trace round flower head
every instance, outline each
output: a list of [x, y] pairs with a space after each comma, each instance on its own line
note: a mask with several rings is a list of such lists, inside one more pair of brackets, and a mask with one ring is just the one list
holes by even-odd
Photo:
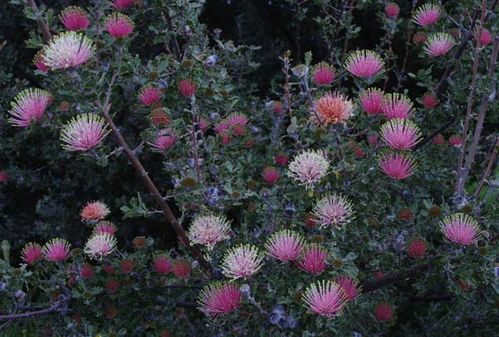
[[408, 253], [409, 256], [415, 259], [418, 259], [423, 258], [426, 253], [427, 247], [427, 245], [425, 241], [420, 239], [415, 239], [410, 242], [410, 243], [407, 249]]
[[428, 3], [421, 6], [417, 8], [413, 16], [413, 20], [416, 24], [420, 26], [425, 27], [435, 24], [438, 20], [441, 14], [441, 10], [440, 6], [432, 3]]
[[173, 264], [172, 270], [175, 276], [180, 279], [188, 279], [190, 276], [192, 269], [192, 268], [191, 264], [187, 261], [183, 259], [178, 259], [180, 260], [175, 260]]
[[44, 90], [36, 88], [29, 88], [22, 91], [18, 94], [16, 96], [11, 104], [11, 109], [9, 112], [11, 116], [8, 121], [13, 125], [20, 127], [28, 127], [33, 122], [39, 121], [43, 116], [46, 109], [52, 100], [51, 94]]
[[70, 31], [75, 31], [86, 30], [89, 25], [89, 21], [87, 13], [79, 7], [71, 6], [66, 8], [62, 11], [60, 15], [60, 19], [65, 28]]
[[381, 73], [384, 67], [384, 62], [380, 56], [376, 52], [369, 50], [357, 50], [349, 54], [346, 61], [345, 66], [348, 72], [357, 77], [364, 78], [371, 78]]
[[159, 255], [157, 256], [156, 256], [153, 262], [153, 266], [155, 271], [160, 274], [168, 274], [172, 269], [172, 264], [167, 256], [163, 255]]
[[158, 132], [156, 137], [153, 142], [148, 143], [152, 148], [154, 152], [163, 152], [171, 148], [176, 144], [178, 136], [175, 130], [171, 129], [167, 128], [169, 129], [163, 129]]
[[158, 107], [153, 109], [152, 113], [151, 118], [152, 123], [157, 126], [165, 126], [169, 124], [170, 120], [169, 116], [165, 113], [162, 107]]
[[3, 170], [0, 170], [0, 183], [4, 183], [7, 182], [9, 176], [7, 171]]
[[372, 146], [376, 146], [378, 144], [379, 138], [377, 134], [371, 134], [367, 136], [368, 143]]
[[188, 79], [183, 79], [185, 80], [181, 80], [178, 84], [178, 89], [182, 96], [189, 98], [193, 96], [195, 94], [196, 90], [196, 85], [192, 81]]
[[455, 40], [450, 34], [444, 33], [434, 33], [430, 35], [425, 43], [425, 47], [424, 49], [427, 54], [432, 57], [437, 57], [445, 55], [450, 51], [455, 44]]
[[491, 33], [490, 32], [490, 31], [485, 28], [482, 27], [480, 30], [480, 28], [476, 28], [474, 34], [475, 39], [480, 42], [480, 45], [483, 46], [490, 45], [488, 44], [492, 43], [493, 38]]
[[99, 221], [95, 226], [93, 230], [93, 234], [108, 234], [113, 235], [116, 233], [117, 229], [116, 225], [113, 223], [109, 221]]
[[324, 126], [331, 125], [344, 122], [352, 116], [353, 106], [352, 102], [347, 98], [343, 95], [339, 93], [327, 93], [322, 97], [315, 101], [312, 113], [312, 119], [317, 123]]
[[427, 40], [427, 36], [425, 32], [417, 32], [413, 35], [412, 42], [415, 44], [420, 44], [426, 41]]
[[295, 261], [301, 253], [303, 242], [303, 238], [298, 234], [292, 231], [288, 230], [282, 230], [273, 234], [268, 240], [265, 246], [268, 254], [274, 258], [282, 262]]
[[329, 64], [322, 62], [315, 66], [312, 76], [312, 81], [318, 86], [326, 86], [330, 85], [333, 81], [335, 76], [334, 69]]
[[309, 273], [314, 275], [318, 275], [322, 273], [326, 268], [326, 262], [328, 255], [326, 251], [320, 247], [314, 244], [303, 247], [299, 262], [298, 263], [298, 267], [303, 270]]
[[197, 216], [190, 227], [188, 236], [191, 244], [198, 244], [206, 246], [210, 249], [218, 243], [229, 238], [230, 225], [228, 220], [224, 217], [211, 214]]
[[289, 170], [288, 175], [292, 178], [308, 188], [310, 188], [324, 177], [325, 177], [329, 169], [330, 165], [324, 155], [317, 151], [309, 150], [297, 155], [290, 163], [288, 168]]
[[402, 180], [407, 178], [413, 174], [416, 168], [416, 164], [414, 159], [410, 155], [406, 154], [402, 154], [394, 153], [387, 152], [380, 157], [379, 161], [379, 165], [383, 172], [391, 178], [397, 180]]
[[398, 150], [409, 150], [415, 146], [419, 142], [421, 135], [420, 130], [416, 124], [409, 120], [405, 119], [391, 119], [382, 125], [380, 134], [383, 140], [391, 149]]
[[375, 316], [378, 321], [383, 322], [390, 321], [393, 317], [393, 310], [391, 305], [387, 303], [380, 303], [376, 306], [375, 311]]
[[347, 300], [344, 290], [336, 283], [334, 282], [322, 280], [311, 284], [307, 287], [303, 295], [303, 299], [308, 309], [319, 315], [327, 317], [337, 316], [345, 304]]
[[451, 135], [449, 138], [449, 145], [456, 147], [460, 147], [462, 142], [462, 137], [458, 135]]
[[116, 240], [114, 236], [110, 234], [106, 233], [100, 234], [93, 234], [90, 238], [86, 243], [84, 247], [84, 253], [93, 259], [101, 259], [105, 256], [109, 255], [115, 250], [116, 246]]
[[44, 257], [47, 261], [56, 262], [61, 262], [65, 260], [69, 257], [70, 249], [70, 245], [65, 239], [55, 238], [46, 243], [42, 249], [42, 253]]
[[43, 50], [44, 56], [44, 61], [47, 66], [52, 69], [64, 69], [77, 67], [87, 62], [95, 53], [95, 46], [91, 40], [81, 33], [74, 32], [70, 31], [71, 32], [65, 32], [55, 36]]
[[393, 2], [389, 2], [391, 3], [386, 4], [385, 8], [385, 12], [387, 16], [391, 18], [395, 18], [399, 15], [400, 11], [400, 7], [395, 3]]
[[405, 95], [397, 93], [391, 93], [385, 95], [382, 101], [381, 109], [386, 118], [389, 119], [397, 118], [402, 119], [408, 119], [413, 107], [413, 103]]
[[149, 86], [146, 86], [141, 89], [139, 94], [139, 98], [142, 103], [146, 106], [148, 107], [153, 105], [154, 104], [159, 102], [161, 98], [160, 97], [161, 92], [158, 88]]
[[83, 152], [88, 151], [98, 146], [107, 134], [106, 125], [104, 120], [101, 116], [94, 114], [80, 114], [71, 119], [68, 124], [65, 125], [61, 132], [61, 140], [63, 143], [62, 147], [68, 151], [81, 151]]
[[264, 257], [255, 246], [248, 244], [244, 245], [241, 245], [228, 251], [224, 257], [222, 263], [222, 272], [227, 278], [236, 279], [242, 278], [247, 279], [257, 272], [258, 272], [262, 265], [262, 261]]
[[26, 244], [22, 250], [21, 254], [22, 260], [25, 263], [29, 265], [33, 265], [35, 262], [39, 261], [42, 257], [42, 249], [40, 245], [39, 244], [30, 242], [31, 243]]
[[346, 298], [346, 300], [351, 301], [355, 299], [359, 294], [360, 292], [359, 281], [348, 276], [340, 276], [335, 279], [335, 282], [344, 290]]
[[317, 202], [313, 210], [314, 219], [316, 223], [320, 224], [321, 227], [327, 227], [340, 228], [351, 221], [352, 217], [352, 203], [345, 197], [334, 193], [324, 197]]
[[440, 134], [435, 135], [432, 140], [432, 142], [436, 145], [442, 145], [445, 141], [444, 137], [443, 135], [439, 133]]
[[434, 109], [438, 104], [438, 100], [435, 94], [428, 92], [424, 94], [422, 98], [423, 106], [427, 109]]
[[132, 6], [133, 6], [134, 0], [112, 0], [113, 5], [116, 9], [121, 10], [126, 9]]
[[272, 167], [266, 167], [263, 171], [262, 176], [265, 182], [270, 186], [275, 184], [280, 178], [280, 173], [276, 168]]
[[49, 68], [45, 62], [44, 58], [43, 49], [41, 49], [36, 53], [34, 58], [33, 59], [33, 63], [38, 70], [43, 73], [47, 73], [49, 69]]
[[93, 201], [89, 202], [85, 205], [81, 211], [80, 215], [82, 220], [87, 222], [98, 221], [102, 220], [111, 212], [105, 203], [98, 201]]
[[234, 284], [217, 282], [208, 285], [203, 288], [198, 299], [199, 310], [203, 312], [207, 317], [213, 318], [230, 313], [240, 306], [241, 298], [241, 290]]
[[384, 93], [382, 90], [375, 88], [369, 88], [361, 93], [359, 97], [361, 105], [364, 111], [369, 115], [376, 115], [382, 113], [382, 104]]
[[476, 243], [479, 237], [479, 232], [480, 230], [476, 221], [471, 217], [467, 215], [461, 213], [457, 213], [444, 218], [440, 225], [441, 230], [447, 239], [452, 242], [460, 245], [467, 246], [472, 245]]
[[127, 16], [123, 14], [119, 13], [114, 13], [106, 17], [105, 22], [105, 26], [107, 31], [112, 37], [117, 38], [124, 38], [129, 36], [133, 32], [134, 28], [134, 24], [132, 20]]

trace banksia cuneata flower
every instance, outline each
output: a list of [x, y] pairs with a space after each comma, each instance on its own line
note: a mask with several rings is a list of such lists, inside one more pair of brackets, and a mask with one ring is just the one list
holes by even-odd
[[69, 257], [70, 249], [70, 245], [65, 239], [55, 238], [46, 243], [43, 247], [42, 252], [43, 256], [47, 261], [56, 262], [61, 262], [65, 260]]
[[87, 13], [83, 9], [75, 6], [71, 6], [66, 8], [62, 11], [60, 15], [60, 19], [65, 28], [70, 31], [75, 31], [86, 30], [89, 25], [89, 21]]
[[279, 170], [273, 167], [266, 167], [263, 171], [262, 176], [264, 181], [269, 185], [274, 185], [280, 178], [280, 174]]
[[361, 105], [364, 111], [369, 115], [376, 115], [382, 113], [382, 104], [384, 97], [384, 93], [382, 90], [375, 88], [369, 88], [361, 93], [359, 97]]
[[182, 96], [188, 98], [192, 97], [195, 93], [196, 91], [196, 87], [195, 83], [188, 79], [183, 79], [185, 80], [181, 80], [178, 84], [178, 89]]
[[206, 316], [213, 318], [230, 313], [235, 310], [240, 306], [241, 298], [241, 293], [239, 288], [234, 284], [217, 282], [208, 285], [203, 288], [199, 296], [198, 302], [199, 308]]
[[351, 301], [354, 300], [359, 294], [361, 289], [359, 285], [359, 281], [355, 279], [348, 276], [340, 276], [335, 279], [335, 282], [344, 290], [347, 301]]
[[445, 140], [443, 135], [439, 133], [440, 134], [435, 135], [432, 140], [433, 144], [437, 145], [441, 145], [444, 144]]
[[490, 45], [488, 44], [492, 43], [493, 38], [492, 35], [488, 29], [482, 27], [480, 30], [480, 28], [476, 28], [474, 34], [475, 39], [480, 42], [480, 45], [483, 46]]
[[432, 57], [437, 57], [445, 55], [450, 51], [455, 44], [455, 40], [450, 34], [444, 33], [434, 33], [430, 35], [425, 43], [425, 47], [424, 49], [427, 54]]
[[339, 93], [328, 93], [323, 96], [314, 102], [313, 110], [311, 113], [312, 120], [313, 120], [320, 125], [332, 125], [344, 122], [352, 116], [353, 106], [351, 100]]
[[408, 154], [401, 154], [387, 152], [381, 156], [378, 163], [383, 172], [391, 178], [397, 180], [402, 180], [407, 178], [413, 174], [416, 168], [416, 164], [414, 159]]
[[380, 134], [383, 140], [391, 149], [398, 150], [409, 150], [413, 148], [420, 140], [421, 134], [420, 130], [416, 124], [409, 120], [405, 119], [391, 119], [382, 125]]
[[417, 32], [413, 35], [412, 40], [412, 42], [415, 44], [419, 44], [423, 43], [427, 40], [427, 36], [425, 32]]
[[391, 18], [395, 18], [399, 15], [400, 11], [400, 7], [395, 3], [393, 2], [389, 2], [391, 3], [387, 3], [385, 7], [385, 12], [387, 16]]
[[160, 89], [150, 86], [146, 86], [141, 89], [139, 94], [139, 98], [142, 103], [143, 104], [148, 107], [159, 102], [161, 98], [160, 97], [161, 94]]
[[68, 124], [65, 125], [61, 132], [61, 140], [63, 144], [62, 147], [68, 151], [78, 151], [85, 152], [97, 147], [108, 133], [104, 119], [100, 116], [95, 114], [80, 114], [71, 119]]
[[329, 64], [322, 62], [315, 66], [315, 67], [313, 71], [312, 78], [312, 80], [316, 85], [321, 86], [325, 86], [330, 85], [333, 81], [335, 76], [334, 69]]
[[372, 146], [376, 146], [378, 144], [379, 140], [379, 138], [377, 134], [371, 134], [367, 136], [368, 143]]
[[92, 278], [93, 278], [94, 274], [93, 266], [87, 263], [85, 263], [81, 266], [80, 271], [80, 275], [82, 279], [84, 279], [88, 280]]
[[42, 257], [42, 248], [39, 244], [30, 242], [31, 243], [26, 244], [22, 250], [21, 255], [22, 261], [28, 265], [32, 265], [36, 262], [40, 260]]
[[457, 213], [444, 218], [440, 225], [441, 230], [447, 239], [452, 242], [460, 245], [467, 246], [475, 244], [479, 238], [479, 234], [480, 230], [476, 221], [471, 217], [467, 215], [461, 213]]
[[311, 284], [307, 287], [303, 295], [303, 300], [305, 303], [307, 308], [316, 314], [327, 317], [332, 317], [338, 315], [345, 304], [347, 300], [344, 290], [336, 283], [334, 282], [322, 280]]
[[52, 100], [51, 94], [44, 90], [36, 88], [28, 88], [16, 95], [11, 105], [10, 116], [9, 121], [12, 125], [20, 127], [27, 127], [33, 122], [39, 121], [43, 116], [46, 109]]
[[413, 104], [408, 97], [402, 94], [396, 93], [391, 93], [385, 95], [382, 101], [381, 109], [383, 113], [387, 119], [393, 119], [395, 118], [404, 119], [408, 119], [413, 107]]
[[211, 214], [207, 214], [205, 215], [197, 216], [192, 223], [189, 229], [188, 237], [191, 244], [198, 244], [206, 246], [211, 249], [218, 243], [229, 238], [230, 227], [230, 223], [225, 217]]
[[170, 149], [171, 148], [176, 144], [178, 137], [176, 131], [168, 128], [169, 129], [163, 129], [159, 131], [158, 130], [157, 136], [153, 141], [148, 143], [152, 148], [154, 152], [163, 152]]
[[93, 222], [103, 220], [110, 212], [109, 208], [105, 203], [98, 201], [93, 201], [87, 203], [83, 208], [80, 213], [81, 219], [86, 222]]
[[188, 261], [181, 259], [179, 259], [174, 261], [172, 269], [173, 273], [177, 278], [182, 279], [187, 279], [189, 278], [192, 271], [192, 267], [190, 263]]
[[127, 258], [120, 261], [120, 267], [122, 272], [125, 273], [130, 273], [134, 270], [135, 266], [135, 264], [133, 260]]
[[420, 26], [425, 27], [435, 24], [438, 20], [441, 14], [441, 7], [435, 4], [429, 3], [421, 6], [417, 8], [413, 16], [413, 20], [416, 24]]
[[99, 221], [95, 226], [93, 230], [93, 234], [103, 234], [107, 233], [108, 234], [113, 235], [116, 233], [117, 229], [116, 225], [113, 223], [109, 221]]
[[84, 253], [93, 259], [101, 259], [106, 256], [110, 254], [115, 250], [116, 246], [116, 240], [114, 236], [110, 234], [106, 233], [100, 234], [93, 234], [90, 238], [86, 243], [84, 247]]
[[345, 69], [353, 75], [357, 77], [364, 78], [372, 78], [382, 72], [384, 67], [384, 62], [380, 56], [376, 52], [369, 50], [357, 50], [349, 54], [345, 63]]
[[334, 192], [333, 194], [325, 196], [318, 201], [314, 207], [313, 211], [314, 219], [321, 227], [330, 227], [333, 229], [342, 227], [351, 221], [353, 212], [351, 202], [345, 197]]
[[330, 165], [328, 161], [322, 153], [318, 151], [308, 150], [296, 155], [289, 165], [288, 170], [288, 175], [292, 178], [308, 188], [311, 188], [324, 177], [327, 175]]
[[43, 73], [44, 73], [48, 72], [49, 68], [45, 62], [44, 57], [43, 49], [40, 49], [35, 55], [33, 59], [33, 63], [38, 70]]
[[113, 5], [116, 9], [121, 10], [126, 9], [132, 6], [133, 6], [134, 0], [112, 0]]
[[290, 230], [282, 230], [273, 234], [268, 240], [265, 246], [268, 254], [274, 258], [282, 262], [295, 261], [301, 253], [303, 242], [302, 236]]
[[69, 32], [65, 32], [55, 36], [43, 50], [45, 64], [52, 69], [64, 69], [77, 67], [87, 62], [95, 53], [95, 47], [92, 41], [83, 34], [84, 33]]
[[409, 244], [407, 250], [409, 256], [415, 259], [419, 259], [424, 257], [426, 253], [427, 247], [427, 245], [425, 241], [420, 239], [413, 239]]
[[314, 244], [312, 244], [303, 247], [301, 255], [299, 259], [298, 266], [301, 269], [309, 273], [314, 275], [318, 275], [322, 273], [326, 268], [326, 262], [328, 255], [326, 251], [320, 247]]
[[436, 96], [432, 93], [428, 92], [423, 95], [422, 100], [423, 106], [427, 109], [434, 109], [438, 104], [438, 100]]
[[462, 137], [459, 135], [451, 135], [448, 140], [449, 141], [449, 145], [456, 147], [457, 147], [461, 146], [462, 142]]
[[155, 271], [160, 274], [167, 274], [171, 272], [172, 270], [172, 264], [170, 260], [167, 256], [163, 255], [159, 255], [154, 258], [153, 262], [153, 266]]
[[260, 252], [258, 248], [250, 244], [246, 244], [230, 249], [223, 258], [222, 265], [222, 273], [227, 277], [233, 279], [238, 279], [240, 278], [247, 279], [260, 270], [264, 256]]
[[393, 310], [391, 305], [387, 303], [380, 303], [376, 306], [375, 311], [375, 316], [378, 321], [383, 322], [384, 322], [392, 320], [393, 316]]
[[127, 16], [123, 14], [119, 13], [114, 13], [106, 17], [105, 22], [105, 27], [107, 31], [112, 37], [117, 38], [124, 38], [129, 36], [133, 32], [134, 28], [134, 24], [132, 20]]

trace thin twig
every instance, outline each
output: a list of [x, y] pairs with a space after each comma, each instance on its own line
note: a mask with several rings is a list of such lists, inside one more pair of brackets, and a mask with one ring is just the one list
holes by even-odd
[[492, 171], [493, 166], [496, 164], [497, 157], [499, 146], [499, 137], [496, 137], [496, 141], [493, 147], [492, 152], [489, 157], [489, 161], [487, 166], [483, 174], [479, 184], [474, 194], [475, 199], [477, 199], [485, 183]]
[[36, 20], [38, 27], [40, 30], [43, 36], [45, 41], [47, 41], [51, 40], [52, 36], [52, 35], [49, 28], [47, 23], [41, 16], [41, 14], [38, 7], [35, 2], [35, 0], [28, 0], [28, 4], [35, 12]]

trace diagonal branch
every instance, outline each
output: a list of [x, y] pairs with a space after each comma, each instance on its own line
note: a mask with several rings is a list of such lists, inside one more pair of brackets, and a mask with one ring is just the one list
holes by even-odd
[[48, 26], [48, 25], [45, 20], [41, 17], [39, 9], [37, 5], [36, 4], [35, 0], [28, 0], [28, 4], [35, 12], [37, 18], [36, 19], [37, 24], [45, 40], [47, 41], [51, 40], [52, 36], [52, 35]]

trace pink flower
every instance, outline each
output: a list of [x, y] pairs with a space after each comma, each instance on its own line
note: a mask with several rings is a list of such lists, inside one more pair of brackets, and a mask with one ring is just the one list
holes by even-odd
[[438, 20], [441, 14], [441, 8], [437, 5], [432, 3], [428, 3], [419, 7], [415, 12], [413, 16], [413, 21], [420, 26], [425, 27], [435, 24]]
[[309, 310], [321, 316], [330, 317], [336, 316], [341, 311], [347, 300], [345, 293], [341, 287], [336, 283], [323, 280], [309, 285], [306, 289], [303, 295], [303, 299]]
[[157, 136], [154, 140], [153, 142], [148, 143], [152, 148], [154, 152], [163, 152], [170, 149], [176, 144], [177, 140], [178, 137], [176, 132], [172, 129], [163, 129], [159, 131], [158, 130]]
[[8, 121], [13, 125], [20, 127], [28, 127], [33, 122], [39, 121], [43, 116], [46, 109], [52, 100], [51, 94], [44, 90], [36, 88], [29, 88], [22, 91], [15, 96], [14, 100], [11, 104], [11, 109], [9, 112], [11, 116]]
[[303, 248], [302, 253], [298, 263], [298, 267], [303, 270], [309, 273], [314, 275], [318, 275], [322, 273], [326, 268], [326, 260], [328, 255], [326, 251], [316, 245], [309, 245], [304, 247]]
[[132, 6], [133, 6], [133, 4], [134, 0], [112, 0], [113, 5], [116, 9], [121, 10], [126, 9]]
[[80, 275], [82, 279], [91, 279], [94, 275], [93, 267], [90, 264], [86, 263], [85, 263], [81, 266], [80, 271]]
[[415, 259], [419, 259], [424, 257], [426, 253], [427, 247], [427, 245], [425, 241], [420, 239], [415, 239], [410, 242], [410, 243], [407, 250], [409, 256]]
[[395, 18], [399, 15], [400, 11], [400, 7], [395, 3], [391, 2], [385, 5], [385, 12], [387, 16], [391, 18]]
[[78, 151], [85, 152], [97, 147], [108, 133], [104, 119], [100, 116], [95, 114], [80, 114], [72, 118], [69, 123], [64, 126], [61, 132], [61, 140], [63, 143], [63, 148], [68, 151]]
[[375, 316], [378, 321], [383, 322], [389, 321], [392, 320], [393, 316], [393, 310], [390, 304], [386, 303], [380, 303], [376, 306], [375, 311]]
[[240, 278], [247, 279], [259, 271], [262, 266], [262, 262], [264, 257], [261, 253], [258, 248], [249, 244], [241, 245], [231, 249], [227, 252], [222, 261], [222, 272], [227, 278], [236, 279]]
[[276, 168], [272, 167], [267, 167], [263, 170], [262, 177], [263, 175], [263, 180], [269, 185], [274, 185], [280, 178], [280, 173]]
[[312, 81], [318, 86], [326, 86], [330, 85], [333, 81], [335, 76], [334, 72], [334, 68], [333, 68], [329, 65], [327, 63], [321, 62], [316, 66], [312, 75]]
[[105, 26], [107, 31], [112, 37], [117, 38], [124, 38], [129, 36], [134, 30], [134, 24], [132, 20], [127, 16], [123, 14], [119, 13], [114, 13], [106, 17], [105, 22]]
[[135, 264], [133, 260], [128, 258], [120, 261], [120, 267], [122, 272], [125, 273], [130, 273], [134, 270], [135, 266]]
[[348, 72], [357, 77], [364, 78], [371, 78], [381, 73], [384, 67], [384, 62], [378, 54], [373, 51], [369, 50], [358, 50], [349, 54], [346, 61], [345, 66]]
[[316, 222], [322, 227], [340, 228], [347, 224], [351, 221], [353, 212], [351, 203], [345, 196], [334, 193], [325, 196], [318, 201], [314, 207], [313, 214]]
[[348, 276], [340, 276], [335, 279], [335, 282], [344, 290], [346, 298], [346, 300], [351, 301], [355, 299], [359, 294], [360, 292], [359, 281]]
[[283, 110], [283, 106], [281, 102], [279, 101], [273, 101], [273, 105], [274, 111], [275, 114], [279, 115], [281, 114]]
[[49, 68], [45, 62], [44, 59], [43, 48], [36, 53], [34, 58], [33, 59], [33, 63], [38, 70], [43, 73], [47, 73], [49, 69]]
[[462, 143], [462, 137], [459, 135], [451, 135], [449, 138], [449, 145], [456, 147], [460, 147]]
[[415, 146], [419, 142], [421, 135], [420, 129], [418, 128], [416, 124], [409, 120], [405, 119], [391, 119], [382, 125], [380, 134], [383, 140], [391, 149], [398, 150], [409, 150]]
[[415, 160], [409, 155], [405, 154], [400, 154], [388, 152], [381, 156], [379, 161], [379, 165], [383, 172], [391, 178], [397, 180], [402, 180], [407, 178], [413, 174], [416, 168]]
[[223, 283], [217, 282], [205, 286], [201, 292], [198, 300], [199, 308], [207, 317], [213, 318], [230, 313], [235, 310], [240, 306], [241, 298], [241, 293], [235, 284]]
[[446, 217], [443, 220], [440, 224], [440, 228], [443, 233], [448, 240], [452, 242], [460, 245], [467, 246], [472, 245], [476, 243], [478, 239], [480, 234], [480, 230], [477, 223], [474, 219], [467, 215], [461, 213], [457, 213]]
[[382, 104], [384, 93], [382, 90], [375, 88], [369, 88], [361, 93], [359, 97], [360, 99], [361, 105], [364, 111], [369, 115], [376, 115], [382, 113]]
[[302, 236], [290, 230], [285, 229], [277, 232], [273, 234], [268, 240], [265, 246], [267, 251], [269, 255], [278, 260], [282, 262], [295, 261], [301, 253], [303, 242]]
[[192, 81], [188, 79], [183, 79], [185, 80], [181, 80], [178, 84], [178, 89], [182, 96], [189, 98], [193, 96], [196, 92], [196, 85]]
[[308, 188], [312, 188], [315, 183], [319, 182], [322, 178], [326, 176], [330, 166], [329, 162], [321, 152], [310, 150], [301, 153], [294, 157], [294, 158], [289, 165], [288, 170], [288, 175], [295, 180]]
[[106, 204], [102, 202], [98, 201], [91, 201], [93, 202], [88, 202], [82, 210], [80, 214], [82, 221], [90, 222], [103, 220], [110, 212], [110, 211]]
[[95, 46], [91, 40], [82, 33], [70, 31], [69, 32], [65, 32], [55, 36], [43, 50], [44, 62], [47, 66], [53, 70], [60, 69], [74, 68], [84, 64], [95, 54]]
[[188, 237], [190, 242], [192, 245], [197, 244], [207, 246], [210, 250], [218, 243], [229, 238], [230, 226], [230, 222], [225, 217], [212, 214], [206, 214], [195, 217], [189, 229]]
[[420, 44], [426, 41], [427, 37], [425, 32], [416, 32], [413, 36], [412, 40], [414, 44]]
[[93, 234], [90, 238], [86, 243], [84, 247], [84, 253], [93, 259], [100, 260], [104, 257], [110, 254], [115, 250], [117, 242], [114, 236], [110, 234], [106, 233], [100, 234]]
[[444, 33], [434, 33], [430, 35], [425, 44], [425, 51], [429, 56], [433, 57], [437, 57], [442, 56], [448, 53], [452, 48], [455, 44], [455, 40], [450, 34]]
[[438, 100], [436, 96], [432, 93], [428, 92], [424, 94], [424, 95], [422, 98], [423, 106], [427, 109], [434, 109], [438, 104]]
[[367, 136], [368, 143], [372, 146], [376, 146], [378, 143], [379, 139], [377, 134], [371, 134]]
[[70, 245], [65, 239], [55, 238], [46, 243], [42, 249], [42, 253], [44, 257], [47, 261], [56, 262], [61, 262], [65, 260], [69, 257], [70, 249]]
[[391, 119], [396, 118], [404, 119], [408, 119], [413, 107], [413, 103], [405, 95], [396, 93], [391, 93], [385, 95], [383, 99], [381, 108], [383, 113], [387, 119]]
[[481, 29], [479, 28], [475, 29], [475, 31], [474, 35], [475, 39], [479, 41], [480, 43], [480, 45], [484, 46], [488, 45], [492, 42], [493, 38], [491, 33], [490, 32], [490, 31], [485, 28], [482, 27]]
[[248, 118], [243, 114], [239, 113], [232, 113], [221, 122], [226, 124], [227, 129], [231, 130], [233, 135], [238, 136], [243, 136], [245, 133], [245, 129], [248, 122]]
[[142, 103], [143, 104], [148, 107], [153, 105], [154, 104], [159, 102], [161, 98], [160, 95], [161, 93], [159, 89], [154, 87], [148, 86], [141, 88], [139, 95], [139, 98]]
[[160, 255], [156, 256], [153, 262], [153, 266], [155, 271], [160, 274], [164, 275], [170, 273], [172, 270], [172, 264], [167, 256], [163, 255]]
[[180, 279], [188, 279], [190, 276], [192, 269], [191, 265], [188, 261], [182, 259], [174, 261], [172, 270], [175, 276]]
[[432, 140], [433, 144], [438, 145], [442, 145], [445, 141], [444, 137], [443, 135], [439, 133], [440, 134], [435, 135]]
[[60, 15], [60, 19], [65, 28], [70, 31], [75, 31], [86, 30], [89, 25], [89, 21], [87, 13], [79, 7], [71, 6], [66, 8], [62, 11]]
[[99, 221], [95, 227], [94, 226], [93, 234], [108, 234], [113, 235], [116, 233], [117, 229], [116, 225], [113, 223], [109, 221]]
[[22, 261], [28, 265], [32, 265], [36, 262], [40, 260], [42, 257], [42, 249], [40, 245], [39, 244], [30, 242], [24, 246], [21, 253]]
[[279, 153], [274, 157], [274, 161], [276, 165], [280, 166], [284, 166], [287, 165], [288, 161], [288, 157], [287, 155], [283, 153]]
[[328, 93], [326, 94], [314, 102], [314, 106], [311, 113], [311, 116], [314, 121], [320, 125], [326, 126], [344, 122], [352, 116], [353, 108], [352, 102], [345, 96], [340, 93], [335, 92], [334, 94]]

